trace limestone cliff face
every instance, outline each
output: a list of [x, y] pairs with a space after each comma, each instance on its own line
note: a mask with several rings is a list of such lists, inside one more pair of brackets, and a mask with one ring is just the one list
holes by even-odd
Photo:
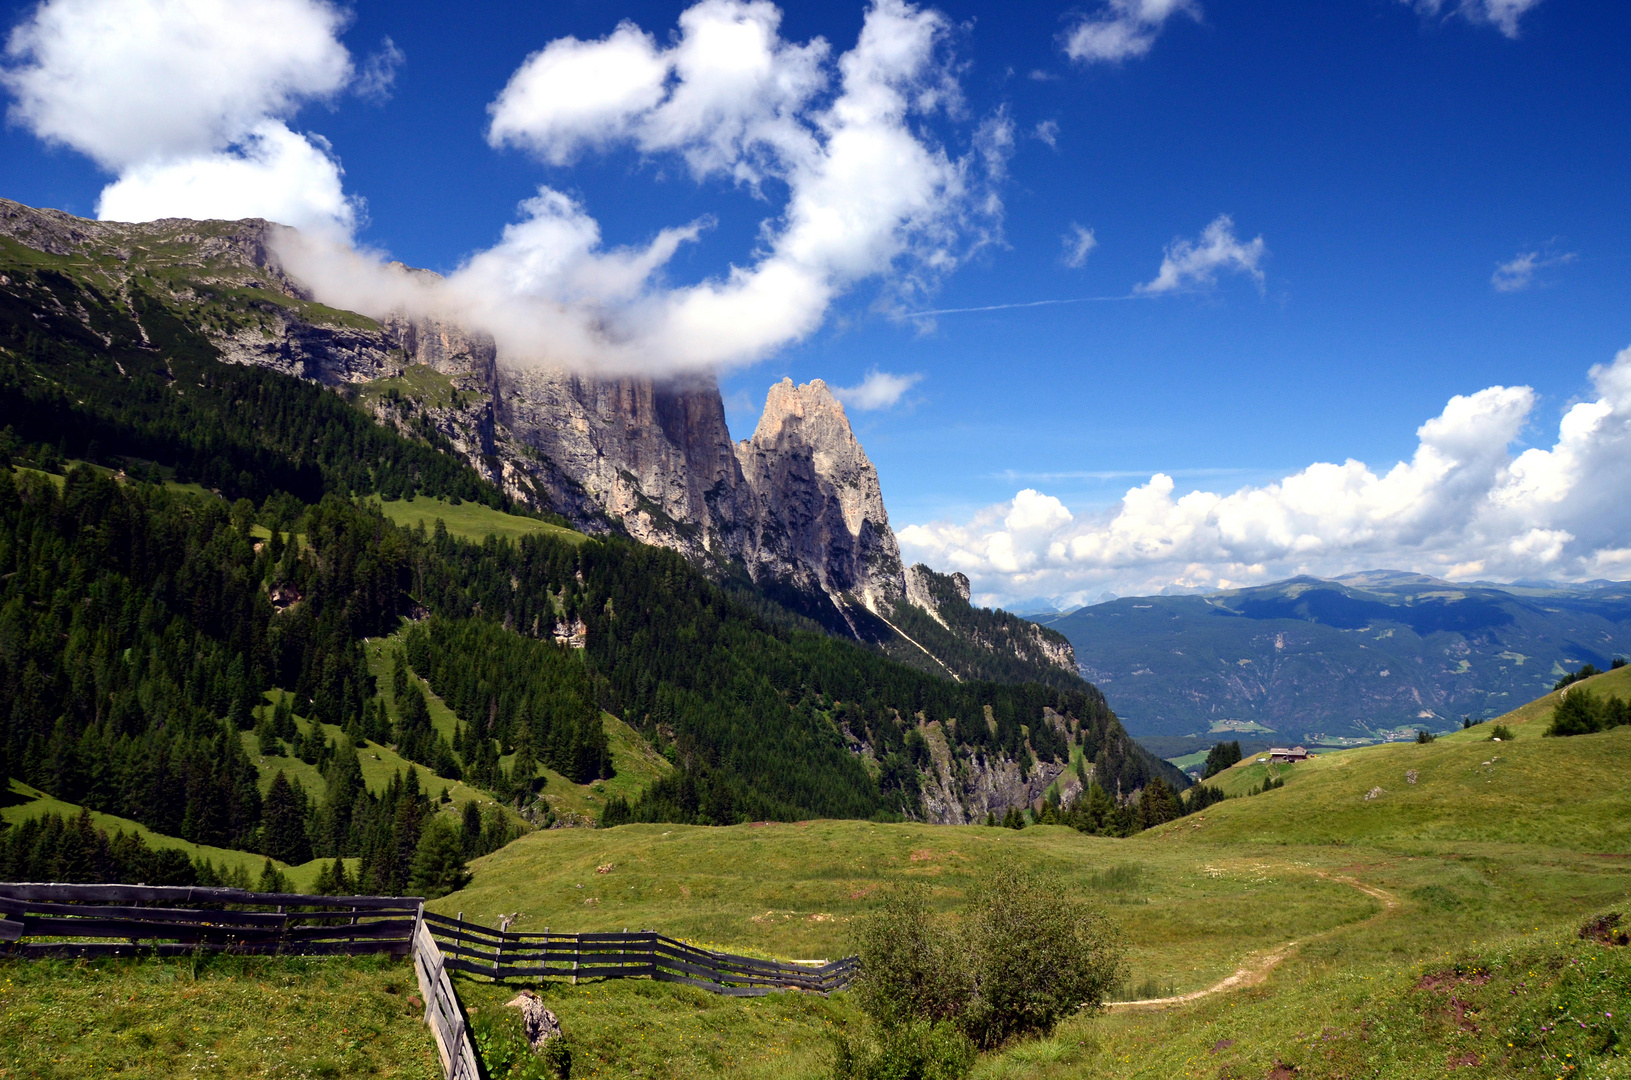
[[784, 574], [787, 569], [832, 596], [852, 595], [873, 612], [884, 611], [906, 591], [898, 543], [889, 525], [877, 473], [855, 437], [842, 406], [821, 379], [799, 387], [786, 378], [770, 389], [763, 415], [752, 437], [734, 448], [744, 480], [748, 517], [754, 529], [746, 554], [762, 572]]
[[[920, 772], [921, 800], [925, 820], [933, 824], [983, 824], [989, 813], [1000, 818], [1010, 809], [1039, 809], [1050, 785], [1059, 781], [1061, 805], [1068, 805], [1081, 792], [1081, 784], [1064, 762], [1035, 760], [1028, 770], [1010, 758], [979, 755], [962, 758], [952, 755], [944, 726], [938, 721], [920, 728], [930, 749], [931, 764]], [[1044, 721], [1063, 728], [1063, 718], [1046, 709]]]
[[500, 366], [494, 396], [498, 420], [509, 436], [542, 459], [533, 470], [553, 507], [581, 523], [592, 517], [616, 519], [634, 538], [723, 562], [743, 556], [742, 475], [732, 448], [718, 387], [709, 376], [661, 383], [645, 378], [592, 379], [563, 371]]

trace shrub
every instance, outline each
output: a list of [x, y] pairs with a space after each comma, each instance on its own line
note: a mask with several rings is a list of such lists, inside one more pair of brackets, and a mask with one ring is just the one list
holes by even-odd
[[972, 1064], [974, 1047], [989, 1049], [1024, 1033], [1050, 1033], [1061, 1019], [1083, 1008], [1098, 1009], [1109, 990], [1125, 979], [1124, 946], [1105, 918], [1069, 894], [1058, 878], [1004, 862], [977, 882], [956, 931], [930, 911], [922, 887], [893, 890], [861, 925], [857, 945], [863, 972], [854, 985], [860, 1006], [879, 1031], [875, 1043], [839, 1041], [838, 1078], [922, 1078], [963, 1076]]
[[837, 1036], [837, 1054], [834, 1070], [835, 1080], [961, 1080], [970, 1073], [977, 1055], [974, 1045], [955, 1025], [948, 1022], [930, 1023], [918, 1021], [882, 1029], [875, 1040], [852, 1039], [842, 1035]]
[[1084, 1007], [1098, 1009], [1109, 989], [1124, 978], [1124, 949], [1105, 917], [1072, 899], [1059, 879], [1009, 864], [999, 865], [976, 886], [963, 922], [963, 952], [971, 975], [972, 991], [959, 1022], [964, 1031], [980, 1048], [993, 1048], [1014, 1036], [1030, 1032], [1051, 1033], [1058, 1021]]
[[1435, 741], [1436, 737], [1434, 734], [1424, 729], [1418, 729], [1416, 733], [1416, 742], [1419, 744], [1427, 744]]
[[1505, 725], [1497, 724], [1491, 730], [1489, 737], [1489, 741], [1501, 741], [1506, 742], [1514, 740], [1514, 736], [1510, 728]]
[[883, 1026], [893, 1026], [915, 1020], [936, 1021], [952, 1018], [961, 1012], [971, 990], [970, 979], [956, 941], [930, 911], [925, 890], [920, 886], [895, 889], [885, 895], [879, 907], [862, 923], [857, 946], [863, 972], [853, 985], [862, 1011]]

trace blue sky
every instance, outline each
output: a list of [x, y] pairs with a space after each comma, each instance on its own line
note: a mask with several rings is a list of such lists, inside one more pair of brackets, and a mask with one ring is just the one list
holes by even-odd
[[[944, 3], [919, 85], [955, 86], [961, 102], [912, 113], [900, 128], [964, 172], [969, 188], [884, 266], [843, 278], [801, 332], [714, 356], [735, 433], [749, 433], [768, 385], [784, 375], [854, 388], [873, 370], [918, 379], [888, 407], [850, 410], [909, 554], [970, 573], [986, 599], [1079, 601], [1115, 593], [1397, 564], [1460, 577], [1625, 577], [1627, 515], [1584, 489], [1608, 484], [1625, 495], [1624, 473], [1604, 475], [1625, 442], [1615, 356], [1631, 343], [1631, 8], [1556, 0], [1258, 2], [1121, 0], [1070, 6]], [[597, 44], [627, 19], [667, 49], [689, 4], [357, 4], [323, 29], [316, 0], [262, 0], [291, 38], [332, 39], [350, 58], [291, 50], [294, 91], [248, 112], [324, 138], [353, 208], [342, 232], [397, 259], [450, 273], [496, 245], [544, 184], [599, 226], [600, 250], [646, 247], [663, 231], [703, 221], [643, 287], [660, 292], [718, 280], [762, 255], [800, 173], [769, 167], [756, 187], [723, 170], [699, 176], [683, 156], [698, 145], [613, 133], [564, 151], [556, 114], [518, 113], [521, 136], [494, 142], [490, 106], [535, 53], [568, 37]], [[140, 146], [65, 113], [20, 113], [15, 104], [61, 91], [17, 82], [42, 55], [19, 52], [13, 38], [10, 123], [0, 137], [0, 195], [93, 216], [106, 186], [151, 165]], [[829, 42], [826, 88], [800, 107], [807, 128], [838, 92], [838, 57], [854, 49], [871, 10], [863, 3], [783, 6], [779, 43]], [[26, 29], [61, 14], [58, 48], [95, 51], [69, 17], [169, 18], [170, 0], [56, 0], [10, 7], [9, 23]], [[208, 136], [167, 135], [166, 154], [245, 154], [242, 118]], [[1418, 428], [1441, 414], [1469, 427], [1433, 443], [1454, 467], [1424, 460]], [[1558, 426], [1568, 409], [1605, 403], [1589, 440], [1577, 447]], [[1224, 214], [1218, 267], [1181, 257]], [[1362, 461], [1372, 479], [1306, 469]], [[914, 318], [904, 313], [1081, 300]], [[1149, 290], [1170, 255], [1177, 288]], [[1095, 241], [1082, 259], [1068, 257], [1083, 228]], [[190, 94], [237, 77], [204, 72]], [[1470, 402], [1458, 421], [1445, 410], [1456, 394]]]

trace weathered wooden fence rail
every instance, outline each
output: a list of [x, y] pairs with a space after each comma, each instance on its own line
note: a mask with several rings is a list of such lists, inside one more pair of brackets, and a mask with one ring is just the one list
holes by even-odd
[[466, 1026], [465, 1016], [445, 967], [445, 959], [422, 916], [415, 926], [412, 952], [415, 970], [425, 1008], [425, 1022], [432, 1029], [446, 1080], [479, 1080], [480, 1072], [475, 1051]]
[[727, 996], [754, 996], [787, 989], [826, 993], [845, 988], [858, 971], [858, 961], [853, 956], [820, 964], [800, 964], [742, 956], [701, 949], [650, 931], [614, 933], [564, 934], [507, 932], [428, 912], [423, 916], [430, 933], [440, 940], [446, 968], [503, 981], [516, 978], [605, 978], [642, 977], [697, 986]]
[[[190, 887], [0, 883], [0, 955], [97, 957], [136, 954], [178, 955], [202, 949], [254, 954], [310, 955], [375, 953], [408, 954], [421, 904], [418, 898], [356, 896], [344, 897], [256, 893], [233, 889]], [[26, 942], [24, 938], [57, 939]]]
[[650, 931], [582, 934], [514, 933], [424, 911], [421, 898], [257, 893], [223, 888], [27, 883], [0, 883], [0, 955], [24, 958], [191, 954], [200, 950], [266, 955], [304, 955], [384, 953], [411, 957], [446, 1080], [479, 1080], [477, 1059], [449, 972], [460, 971], [501, 981], [516, 978], [647, 978], [696, 986], [725, 996], [755, 996], [788, 989], [827, 993], [847, 987], [860, 968], [855, 956], [813, 965], [775, 961], [704, 950]]

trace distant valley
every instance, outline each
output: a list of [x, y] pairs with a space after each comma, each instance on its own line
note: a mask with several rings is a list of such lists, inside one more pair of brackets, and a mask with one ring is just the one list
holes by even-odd
[[1407, 736], [1418, 727], [1441, 730], [1500, 714], [1550, 688], [1560, 675], [1587, 662], [1606, 668], [1615, 657], [1631, 653], [1631, 583], [1457, 584], [1407, 572], [1373, 571], [1326, 580], [1309, 577], [1207, 595], [1126, 597], [1063, 614], [1028, 616], [1062, 633], [1073, 644], [1083, 676], [1100, 687], [1128, 730], [1171, 758], [1183, 744], [1167, 740], [1187, 735], [1331, 743]]

